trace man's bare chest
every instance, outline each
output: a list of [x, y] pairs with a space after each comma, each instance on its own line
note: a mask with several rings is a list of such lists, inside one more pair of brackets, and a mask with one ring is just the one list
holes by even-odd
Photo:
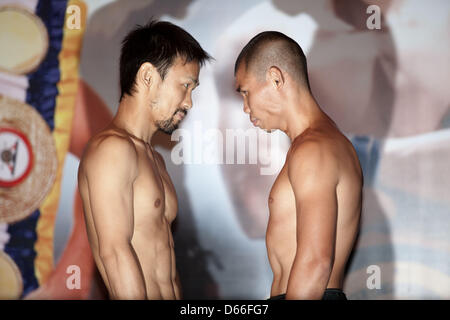
[[296, 211], [295, 196], [291, 185], [288, 176], [287, 168], [288, 167], [284, 166], [277, 177], [271, 189], [268, 200], [268, 204], [270, 213], [271, 220], [280, 218], [281, 219], [287, 215], [295, 215]]
[[158, 159], [153, 158], [147, 155], [140, 155], [138, 158], [138, 175], [133, 185], [133, 200], [135, 207], [135, 216], [151, 218], [158, 218], [165, 217], [170, 224], [175, 218], [178, 209], [176, 192], [169, 175], [166, 170], [163, 163]]

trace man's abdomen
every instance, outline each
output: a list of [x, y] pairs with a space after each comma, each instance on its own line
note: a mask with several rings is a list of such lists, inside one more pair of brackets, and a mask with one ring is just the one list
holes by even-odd
[[175, 299], [175, 278], [174, 269], [173, 253], [174, 249], [171, 235], [170, 226], [166, 223], [162, 223], [158, 226], [154, 225], [148, 228], [147, 232], [137, 231], [133, 234], [132, 244], [141, 266], [145, 281], [148, 299]]
[[266, 234], [266, 245], [268, 253], [268, 257], [273, 273], [273, 280], [271, 292], [271, 296], [281, 294], [286, 292], [290, 272], [296, 253], [296, 227], [295, 223], [288, 223], [292, 219], [282, 219], [286, 221], [273, 221], [274, 217], [270, 216]]

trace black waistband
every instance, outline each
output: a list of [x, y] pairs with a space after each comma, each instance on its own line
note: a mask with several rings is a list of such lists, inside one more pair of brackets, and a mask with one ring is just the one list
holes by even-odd
[[[336, 288], [326, 288], [324, 293], [323, 300], [328, 300], [327, 297], [329, 297], [331, 295], [337, 295], [343, 299], [347, 299], [346, 298], [345, 294], [342, 289]], [[279, 295], [273, 296], [268, 299], [269, 300], [285, 300], [286, 296], [286, 294], [281, 294]]]

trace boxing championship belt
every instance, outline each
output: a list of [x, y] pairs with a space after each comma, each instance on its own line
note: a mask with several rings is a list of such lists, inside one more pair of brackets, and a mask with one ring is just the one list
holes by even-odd
[[0, 297], [13, 299], [22, 297], [45, 282], [53, 270], [53, 238], [55, 221], [58, 205], [63, 164], [68, 149], [78, 81], [78, 66], [84, 22], [77, 28], [68, 28], [66, 22], [71, 12], [65, 12], [69, 6], [74, 5], [80, 10], [81, 16], [85, 20], [86, 6], [81, 0], [40, 0], [0, 0], [0, 224], [7, 226], [3, 232], [7, 242], [2, 244], [0, 254], [0, 279], [10, 279], [0, 281]]

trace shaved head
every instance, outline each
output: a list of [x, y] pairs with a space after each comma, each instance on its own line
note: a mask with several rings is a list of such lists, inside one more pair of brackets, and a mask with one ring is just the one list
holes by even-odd
[[306, 58], [299, 44], [292, 39], [282, 33], [274, 31], [266, 31], [259, 34], [252, 38], [247, 45], [243, 48], [236, 61], [235, 66], [235, 76], [238, 69], [241, 65], [245, 66], [246, 70], [254, 75], [261, 80], [265, 79], [265, 75], [269, 68], [273, 66], [279, 68], [283, 73], [287, 73], [301, 86], [310, 91], [309, 81], [308, 79]]

